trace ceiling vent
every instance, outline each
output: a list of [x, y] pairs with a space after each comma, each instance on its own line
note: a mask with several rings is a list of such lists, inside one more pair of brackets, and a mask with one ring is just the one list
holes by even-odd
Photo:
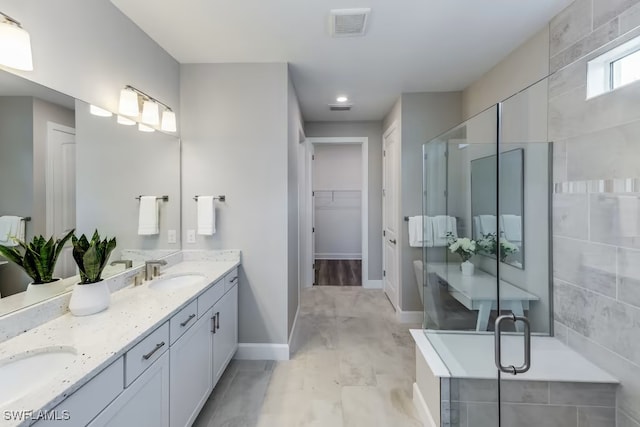
[[350, 104], [329, 104], [329, 107], [330, 111], [349, 111], [352, 109], [352, 105]]
[[351, 37], [364, 36], [366, 31], [367, 23], [371, 9], [367, 8], [360, 8], [358, 9], [334, 9], [330, 11], [331, 22], [330, 23], [330, 28], [332, 37]]

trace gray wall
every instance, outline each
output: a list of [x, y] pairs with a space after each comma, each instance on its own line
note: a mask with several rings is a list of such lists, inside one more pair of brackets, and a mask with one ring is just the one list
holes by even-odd
[[[640, 6], [639, 1], [577, 0], [550, 23], [550, 61], [552, 74], [549, 84], [549, 137], [554, 143], [554, 180], [557, 190], [553, 197], [554, 291], [554, 307], [556, 336], [623, 381], [618, 396], [617, 426], [621, 427], [640, 426], [640, 282], [639, 205], [640, 190], [637, 186], [625, 187], [624, 180], [640, 178], [640, 110], [638, 106], [640, 83], [635, 83], [586, 101], [586, 62], [625, 41], [640, 34]], [[589, 187], [583, 183], [593, 181]]]
[[2, 11], [20, 21], [31, 36], [34, 67], [33, 72], [11, 72], [71, 96], [113, 111], [117, 111], [120, 90], [127, 84], [134, 85], [171, 106], [179, 116], [179, 64], [124, 15], [108, 0], [87, 0], [79, 2], [72, 0], [38, 1], [2, 0]]
[[288, 343], [288, 300], [289, 262], [299, 262], [288, 258], [289, 208], [288, 113], [288, 79], [287, 64], [279, 63], [265, 64], [191, 64], [181, 66], [181, 92], [183, 159], [183, 230], [194, 229], [196, 222], [196, 204], [191, 198], [195, 195], [227, 195], [226, 203], [217, 205], [217, 233], [211, 237], [198, 236], [196, 244], [189, 244], [183, 231], [183, 249], [203, 248], [216, 249], [237, 248], [242, 250], [241, 283], [239, 297], [239, 340], [244, 343]]
[[[33, 212], [33, 97], [0, 97], [0, 158], [2, 162], [0, 169], [0, 215], [32, 216]], [[24, 290], [30, 279], [22, 270], [12, 263], [0, 265], [0, 296], [5, 297]], [[27, 227], [28, 239], [33, 235], [30, 227]]]
[[288, 294], [287, 299], [288, 303], [288, 323], [287, 336], [291, 335], [298, 309], [299, 301], [300, 277], [300, 269], [299, 197], [299, 191], [298, 160], [303, 122], [297, 96], [289, 74], [289, 68], [287, 68], [287, 105], [288, 153], [287, 157], [288, 171], [287, 176], [288, 220], [288, 236], [287, 247], [288, 257], [287, 261], [288, 269]]
[[[92, 234], [96, 228], [102, 236], [117, 238], [117, 247], [111, 259], [119, 259], [121, 249], [180, 249], [180, 243], [169, 244], [167, 240], [168, 229], [180, 232], [180, 143], [178, 138], [158, 132], [148, 133], [139, 131], [136, 126], [124, 126], [116, 123], [116, 116], [105, 118], [90, 114], [89, 105], [81, 101], [76, 102], [76, 234]], [[138, 236], [139, 202], [134, 198], [140, 195], [169, 195], [169, 202], [160, 202], [160, 234], [151, 236]]]
[[382, 280], [382, 123], [378, 121], [366, 121], [364, 122], [305, 122], [305, 132], [307, 137], [367, 137], [369, 146], [368, 159], [369, 163], [368, 168], [368, 195], [369, 255], [369, 280]]
[[[423, 173], [422, 148], [423, 144], [460, 123], [462, 114], [462, 94], [458, 92], [444, 92], [440, 93], [402, 93], [399, 103], [394, 106], [384, 121], [386, 130], [395, 120], [399, 120], [401, 132], [401, 208], [400, 217], [422, 215], [422, 199]], [[422, 259], [422, 248], [410, 248], [408, 240], [407, 223], [402, 221], [398, 238], [401, 253], [400, 284], [401, 292], [400, 301], [401, 311], [421, 311], [422, 307], [412, 263], [415, 260]]]

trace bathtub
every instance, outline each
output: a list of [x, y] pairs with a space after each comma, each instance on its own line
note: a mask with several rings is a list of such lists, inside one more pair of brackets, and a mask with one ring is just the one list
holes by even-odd
[[[411, 330], [416, 346], [416, 381], [413, 388], [413, 400], [425, 426], [434, 427], [496, 427], [498, 423], [498, 374], [494, 362], [494, 335], [486, 333], [450, 332]], [[618, 379], [598, 367], [554, 337], [533, 336], [531, 342], [532, 361], [530, 371], [520, 375], [501, 374], [500, 390], [502, 395], [501, 412], [502, 425], [508, 427], [520, 425], [519, 419], [536, 419], [535, 425], [548, 426], [578, 427], [578, 419], [589, 411], [598, 410], [601, 417], [611, 417], [609, 426], [615, 425], [615, 402]], [[517, 334], [502, 334], [502, 365], [521, 365], [523, 360], [523, 337]]]

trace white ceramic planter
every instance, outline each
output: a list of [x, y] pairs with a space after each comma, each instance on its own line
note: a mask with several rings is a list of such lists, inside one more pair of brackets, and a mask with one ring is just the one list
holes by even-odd
[[96, 283], [82, 285], [78, 284], [75, 285], [69, 304], [69, 309], [74, 316], [85, 316], [97, 313], [107, 309], [110, 303], [110, 292], [106, 282], [104, 280]]
[[466, 262], [461, 263], [461, 268], [463, 277], [464, 276], [472, 276], [474, 273], [474, 264], [469, 261], [464, 261]]

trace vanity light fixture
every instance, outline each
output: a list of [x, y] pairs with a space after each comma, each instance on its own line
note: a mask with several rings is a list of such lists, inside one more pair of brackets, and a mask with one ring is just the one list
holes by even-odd
[[16, 20], [5, 14], [0, 11], [0, 64], [12, 68], [25, 71], [33, 71], [32, 54], [30, 36], [28, 32], [22, 28], [21, 24]]
[[110, 117], [114, 114], [109, 111], [96, 106], [91, 104], [90, 107], [90, 113], [93, 115], [101, 117]]
[[[150, 126], [156, 126], [160, 125], [161, 130], [169, 132], [176, 132], [177, 128], [176, 123], [176, 116], [172, 109], [167, 105], [142, 91], [130, 85], [121, 90], [120, 103], [120, 114], [126, 116], [137, 119], [140, 122]], [[162, 123], [160, 120], [160, 107], [162, 107]], [[139, 104], [142, 103], [142, 113], [140, 114]]]
[[122, 125], [131, 126], [136, 124], [136, 122], [126, 117], [119, 115], [117, 117], [117, 123]]
[[139, 108], [138, 93], [128, 86], [121, 90], [120, 94], [119, 105], [119, 113], [122, 115], [136, 117], [139, 115]]
[[168, 109], [163, 112], [162, 117], [161, 130], [168, 132], [176, 132], [177, 128], [176, 123], [176, 115], [172, 110]]
[[144, 132], [146, 132], [150, 133], [155, 131], [155, 129], [142, 123], [138, 123], [138, 130]]

